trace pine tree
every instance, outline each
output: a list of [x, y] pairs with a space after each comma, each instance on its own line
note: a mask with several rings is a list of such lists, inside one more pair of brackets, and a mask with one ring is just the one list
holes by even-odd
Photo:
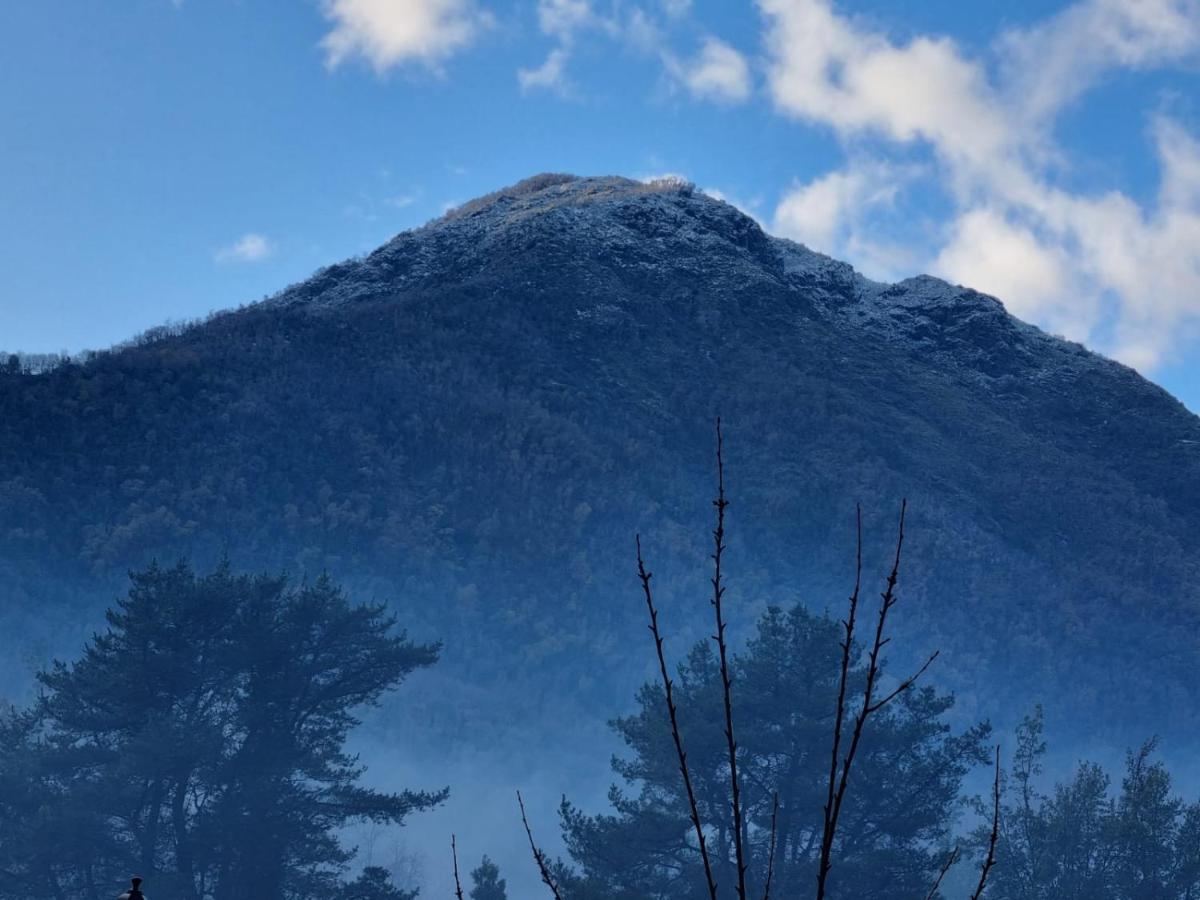
[[[756, 635], [732, 665], [738, 692], [738, 736], [751, 872], [765, 872], [774, 793], [780, 795], [773, 895], [808, 895], [815, 880], [816, 856], [822, 833], [822, 798], [828, 773], [829, 718], [835, 704], [840, 662], [838, 623], [797, 606], [789, 611], [772, 608], [760, 620]], [[962, 777], [975, 765], [986, 763], [988, 727], [980, 725], [954, 735], [944, 720], [954, 700], [929, 688], [914, 689], [872, 720], [872, 734], [855, 771], [855, 791], [848, 797], [835, 855], [838, 877], [835, 897], [902, 898], [926, 895], [951, 832]], [[589, 815], [567, 802], [562, 809], [566, 845], [579, 870], [568, 895], [609, 898], [692, 898], [706, 893], [668, 726], [661, 712], [662, 692], [657, 684], [646, 684], [638, 694], [638, 711], [614, 723], [630, 752], [613, 765], [625, 786], [612, 788], [613, 814]], [[674, 685], [701, 817], [712, 826], [710, 846], [718, 883], [733, 884], [733, 840], [728, 828], [728, 769], [723, 750], [721, 672], [710, 642], [699, 643], [679, 670]], [[861, 683], [863, 671], [854, 671], [852, 681]]]
[[500, 877], [499, 867], [485, 855], [482, 860], [480, 865], [470, 873], [473, 885], [469, 895], [472, 900], [507, 900], [506, 881]]
[[[49, 896], [108, 897], [131, 870], [141, 872], [161, 895], [200, 900], [215, 896], [237, 900], [286, 900], [335, 893], [351, 853], [338, 840], [337, 829], [354, 820], [400, 823], [410, 814], [438, 804], [446, 792], [381, 793], [361, 786], [362, 767], [343, 748], [360, 710], [437, 658], [438, 646], [411, 643], [381, 606], [353, 605], [328, 578], [296, 587], [281, 577], [234, 575], [225, 565], [202, 577], [182, 564], [166, 569], [155, 566], [133, 575], [130, 593], [108, 615], [108, 629], [92, 639], [76, 663], [58, 663], [40, 675], [44, 693], [36, 709], [11, 721], [0, 737], [0, 785], [32, 776], [39, 782], [37, 799], [13, 793], [10, 802], [37, 807], [11, 826], [28, 850], [14, 871], [32, 870], [45, 841], [54, 837], [56, 884], [48, 883]], [[24, 885], [2, 884], [0, 895], [28, 895]]]

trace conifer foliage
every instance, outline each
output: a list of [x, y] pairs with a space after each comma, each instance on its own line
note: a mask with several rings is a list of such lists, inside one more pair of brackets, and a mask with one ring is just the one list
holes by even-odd
[[[363, 769], [344, 747], [357, 710], [370, 705], [414, 671], [435, 663], [439, 647], [410, 642], [381, 606], [355, 605], [327, 577], [297, 587], [283, 577], [238, 575], [225, 566], [203, 576], [183, 564], [134, 573], [130, 592], [108, 615], [108, 628], [89, 642], [80, 659], [41, 672], [42, 697], [32, 709], [11, 713], [0, 732], [0, 867], [19, 880], [0, 882], [0, 896], [106, 899], [131, 870], [143, 873], [158, 895], [193, 900], [285, 900], [336, 893], [351, 853], [338, 841], [337, 828], [356, 819], [396, 823], [445, 799], [446, 791], [382, 793], [360, 785]], [[367, 871], [344, 888], [366, 900], [398, 900], [406, 895], [391, 887], [381, 871]]]

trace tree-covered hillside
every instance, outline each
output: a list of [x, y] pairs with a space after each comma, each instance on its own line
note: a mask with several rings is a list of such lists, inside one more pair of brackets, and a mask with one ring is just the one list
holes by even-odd
[[646, 675], [632, 565], [632, 532], [641, 530], [672, 593], [662, 598], [667, 611], [696, 597], [711, 476], [711, 416], [725, 416], [730, 499], [730, 600], [760, 611], [769, 603], [837, 608], [849, 586], [854, 499], [866, 500], [866, 533], [886, 537], [900, 497], [910, 498], [911, 566], [904, 579], [906, 647], [943, 649], [938, 683], [960, 688], [958, 708], [970, 718], [1045, 701], [1053, 722], [1094, 727], [1118, 746], [1195, 723], [1200, 577], [1200, 420], [1132, 371], [1010, 318], [996, 300], [925, 277], [888, 286], [866, 281], [846, 266], [766, 235], [751, 218], [684, 185], [542, 176], [478, 201], [259, 304], [37, 373], [0, 365], [0, 561], [6, 631], [17, 642], [55, 634], [74, 647], [132, 566], [186, 555], [202, 566], [224, 555], [236, 565], [335, 575], [358, 594], [388, 600], [421, 639], [445, 639], [439, 696], [418, 713], [454, 734], [520, 732], [530, 716], [614, 709]]

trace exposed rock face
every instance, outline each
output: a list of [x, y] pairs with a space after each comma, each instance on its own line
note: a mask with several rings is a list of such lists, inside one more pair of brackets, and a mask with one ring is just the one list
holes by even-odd
[[[769, 235], [737, 209], [678, 184], [646, 185], [624, 179], [538, 176], [397, 237], [367, 257], [333, 266], [269, 300], [183, 331], [42, 375], [0, 375], [0, 563], [23, 629], [49, 609], [95, 609], [109, 600], [127, 566], [177, 554], [311, 572], [326, 568], [366, 593], [391, 599], [405, 622], [447, 640], [441, 690], [426, 711], [452, 728], [492, 727], [522, 705], [559, 710], [581, 696], [605, 712], [622, 707], [646, 660], [630, 558], [633, 531], [644, 533], [674, 628], [696, 638], [707, 632], [703, 587], [711, 480], [711, 416], [726, 418], [731, 499], [731, 587], [746, 624], [767, 601], [839, 608], [850, 582], [854, 501], [863, 501], [876, 571], [882, 569], [900, 497], [911, 500], [910, 554], [897, 615], [913, 653], [941, 646], [940, 679], [961, 689], [967, 710], [1017, 717], [1036, 699], [1071, 724], [1106, 726], [1116, 742], [1195, 723], [1200, 604], [1200, 419], [1132, 371], [1012, 318], [995, 299], [924, 276], [891, 285], [870, 282], [846, 265]], [[497, 677], [521, 684], [521, 704], [508, 688], [478, 686]]]

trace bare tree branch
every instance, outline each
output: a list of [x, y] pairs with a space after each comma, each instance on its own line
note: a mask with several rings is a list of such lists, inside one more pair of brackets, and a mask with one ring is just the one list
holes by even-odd
[[904, 692], [911, 688], [924, 673], [940, 655], [940, 651], [935, 651], [925, 662], [917, 672], [902, 682], [891, 692], [880, 700], [876, 702], [867, 711], [872, 714], [880, 710]]
[[535, 843], [528, 821], [522, 797], [518, 789], [517, 796], [522, 820], [535, 861], [539, 869], [543, 882], [550, 888], [555, 900], [562, 900], [561, 894], [550, 873], [549, 867], [544, 853]]
[[825, 846], [827, 841], [831, 847], [834, 825], [832, 818], [837, 780], [837, 770], [841, 749], [841, 743], [845, 719], [845, 705], [861, 584], [862, 558], [862, 530], [861, 505], [856, 504], [856, 572], [854, 588], [850, 598], [847, 618], [842, 622], [844, 635], [841, 647], [842, 652], [836, 713], [834, 727], [826, 802], [823, 809], [823, 825], [822, 854], [818, 876], [818, 896], [823, 896], [824, 879], [820, 871], [827, 866]]
[[956, 845], [942, 866], [936, 879], [931, 889], [927, 895], [926, 900], [935, 900], [939, 888], [944, 878], [948, 872], [958, 860], [960, 856], [960, 848]]
[[901, 507], [895, 556], [881, 601], [874, 637], [868, 659], [867, 672], [861, 707], [855, 717], [849, 746], [841, 760], [841, 775], [835, 775], [838, 767], [838, 757], [845, 717], [844, 700], [852, 653], [851, 649], [861, 572], [861, 512], [858, 513], [858, 573], [849, 616], [845, 622], [846, 640], [843, 646], [843, 657], [830, 777], [817, 878], [817, 900], [825, 900], [828, 875], [832, 865], [832, 851], [841, 811], [848, 786], [850, 773], [859, 748], [866, 723], [871, 716], [913, 686], [938, 656], [935, 652], [915, 674], [902, 682], [897, 689], [879, 700], [874, 697], [882, 668], [881, 653], [891, 639], [885, 636], [888, 615], [898, 601], [896, 590], [904, 541], [907, 504], [905, 499]]
[[460, 879], [457, 859], [456, 842], [456, 837], [452, 834], [451, 846], [452, 846], [453, 869], [455, 885], [455, 891], [457, 900], [464, 900], [464, 896]]
[[673, 683], [670, 677], [663, 647], [663, 640], [658, 624], [658, 612], [654, 602], [651, 587], [652, 574], [645, 568], [639, 534], [636, 538], [638, 574], [643, 590], [649, 617], [649, 627], [654, 639], [670, 724], [680, 770], [688, 800], [690, 816], [696, 833], [710, 899], [717, 900], [717, 884], [714, 878], [707, 844], [684, 748], [678, 724], [678, 715], [673, 693]]
[[987, 855], [983, 864], [977, 888], [971, 896], [970, 900], [979, 900], [984, 892], [990, 871], [994, 867], [996, 860], [996, 851], [999, 835], [1000, 813], [1000, 746], [997, 744], [995, 756], [995, 775], [993, 787], [993, 819]]
[[737, 762], [737, 749], [733, 721], [732, 685], [728, 661], [728, 649], [725, 636], [726, 626], [723, 610], [724, 587], [722, 583], [722, 560], [725, 547], [725, 512], [729, 504], [726, 498], [724, 484], [723, 441], [720, 417], [716, 420], [718, 495], [713, 502], [716, 512], [716, 525], [713, 535], [714, 551], [712, 555], [714, 571], [711, 581], [713, 592], [711, 603], [714, 609], [716, 632], [713, 638], [718, 647], [723, 694], [726, 739], [730, 771], [730, 787], [735, 855], [737, 870], [737, 893], [739, 900], [746, 900], [746, 866], [743, 836], [743, 820]]
[[779, 796], [777, 792], [773, 796], [773, 800], [767, 868], [763, 900], [770, 900], [770, 896], [773, 874], [777, 835], [777, 818], [779, 803]]

